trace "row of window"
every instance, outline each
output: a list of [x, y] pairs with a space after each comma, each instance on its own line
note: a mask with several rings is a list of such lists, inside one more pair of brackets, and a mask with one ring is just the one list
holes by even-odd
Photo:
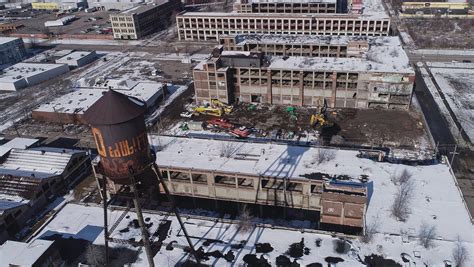
[[[207, 178], [207, 174], [191, 173], [191, 177], [188, 172], [169, 171], [169, 178], [167, 170], [162, 172], [162, 173], [165, 178], [168, 178], [172, 181], [176, 181], [190, 183], [191, 181], [196, 184], [208, 184]], [[245, 178], [229, 176], [221, 175], [214, 175], [214, 184], [216, 185], [233, 186], [238, 185], [239, 188], [254, 188], [254, 179], [250, 178]], [[262, 178], [261, 181], [261, 187], [265, 189], [284, 190], [284, 181], [277, 179], [270, 179]], [[296, 182], [286, 182], [286, 191], [303, 192], [303, 184]], [[321, 190], [321, 185], [311, 185], [311, 193], [319, 193]]]
[[134, 27], [134, 24], [132, 23], [112, 23], [112, 26], [115, 27]]
[[133, 18], [132, 17], [118, 16], [112, 16], [111, 19], [113, 21], [133, 21]]

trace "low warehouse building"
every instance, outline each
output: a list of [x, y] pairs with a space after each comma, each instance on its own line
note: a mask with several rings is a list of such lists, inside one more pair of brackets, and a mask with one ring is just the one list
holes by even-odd
[[65, 263], [61, 258], [59, 253], [59, 249], [55, 241], [37, 239], [28, 243], [20, 242], [9, 240], [0, 246], [0, 266], [59, 266]]
[[75, 67], [81, 67], [92, 62], [96, 60], [97, 56], [95, 51], [76, 51], [64, 56], [60, 58], [55, 61], [57, 64], [66, 64], [70, 67], [74, 68]]
[[7, 238], [11, 238], [23, 228], [28, 221], [38, 214], [50, 201], [54, 197], [60, 195], [62, 191], [68, 189], [70, 185], [90, 172], [90, 163], [88, 155], [84, 152], [41, 147], [32, 149], [12, 149], [5, 158], [0, 163], [0, 244]]
[[[76, 123], [80, 124], [85, 123], [82, 117], [85, 111], [97, 101], [108, 89], [95, 87], [93, 88], [78, 88], [72, 92], [56, 99], [49, 103], [44, 104], [32, 112], [32, 117], [37, 120], [58, 123]], [[145, 102], [148, 109], [152, 110], [157, 105], [158, 101], [164, 97], [164, 92], [166, 89], [166, 85], [161, 83], [151, 82], [142, 82], [124, 81], [124, 84], [132, 85], [132, 87], [128, 89], [121, 87], [117, 88], [111, 84], [111, 88], [115, 88], [119, 92], [128, 96], [139, 99]]]
[[[321, 222], [334, 225], [363, 228], [367, 199], [367, 190], [365, 184], [360, 182], [357, 177], [351, 178], [333, 168], [318, 168], [318, 157], [323, 153], [327, 154], [340, 155], [346, 153], [330, 149], [321, 149], [271, 144], [201, 139], [154, 136], [150, 138], [151, 144], [159, 144], [156, 154], [156, 161], [172, 195], [219, 201], [253, 204], [270, 207], [288, 208], [321, 214]], [[110, 181], [108, 187], [112, 192], [117, 191], [121, 188]]]
[[32, 63], [19, 63], [14, 65], [3, 70], [3, 72], [0, 76], [0, 91], [15, 91], [22, 88], [40, 83], [44, 81], [52, 79], [56, 77], [69, 71], [69, 67], [64, 64], [54, 64]]

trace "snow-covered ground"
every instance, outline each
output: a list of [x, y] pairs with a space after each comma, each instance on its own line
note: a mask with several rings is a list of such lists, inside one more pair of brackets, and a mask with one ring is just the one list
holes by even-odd
[[460, 136], [459, 130], [458, 129], [453, 119], [450, 114], [448, 109], [444, 103], [442, 98], [437, 89], [435, 85], [431, 79], [429, 74], [425, 67], [419, 61], [418, 66], [420, 71], [423, 79], [427, 87], [434, 99], [442, 115], [446, 120], [448, 124], [450, 132], [451, 132], [453, 136]]
[[428, 65], [438, 85], [441, 89], [449, 106], [462, 126], [463, 129], [469, 137], [472, 143], [474, 139], [474, 63], [429, 63]]
[[[266, 174], [285, 175], [290, 178], [309, 171], [314, 171], [332, 174], [346, 174], [352, 177], [368, 175], [371, 191], [366, 217], [367, 225], [372, 225], [378, 222], [377, 233], [372, 243], [366, 244], [353, 240], [354, 250], [361, 257], [375, 253], [402, 263], [400, 253], [410, 254], [418, 267], [425, 263], [429, 266], [444, 266], [443, 260], [451, 260], [454, 241], [460, 238], [465, 244], [472, 258], [474, 254], [474, 229], [467, 210], [448, 166], [444, 164], [425, 166], [410, 166], [377, 162], [356, 157], [357, 151], [337, 150], [334, 159], [318, 165], [311, 165], [309, 161], [318, 150], [314, 148], [299, 147], [271, 144], [238, 143], [237, 153], [264, 154], [255, 161], [244, 161], [220, 156], [219, 148], [222, 141], [161, 137], [159, 143], [164, 147], [157, 154], [157, 162], [161, 165], [172, 165], [232, 171], [238, 170], [242, 173], [258, 173], [265, 168]], [[274, 265], [277, 256], [285, 253], [291, 243], [299, 242], [303, 236], [306, 246], [311, 250], [309, 255], [305, 255], [298, 259], [299, 264], [309, 264], [315, 262], [324, 263], [324, 258], [328, 256], [340, 257], [345, 260], [337, 266], [357, 266], [361, 265], [356, 259], [348, 254], [340, 255], [333, 251], [333, 238], [326, 235], [287, 229], [274, 229], [262, 226], [256, 227], [249, 232], [239, 231], [236, 225], [200, 219], [184, 218], [193, 241], [199, 246], [207, 239], [216, 239], [223, 242], [213, 243], [203, 249], [209, 252], [218, 250], [225, 254], [232, 249], [236, 259], [233, 264], [241, 265], [244, 255], [255, 252], [255, 243], [270, 243], [274, 250], [264, 256]], [[69, 204], [44, 228], [39, 236], [56, 232], [87, 239], [97, 244], [103, 244], [101, 207], [87, 207]], [[397, 187], [391, 180], [392, 175], [401, 173], [404, 169], [412, 175], [414, 195], [410, 203], [410, 215], [405, 222], [397, 221], [391, 214], [390, 210]], [[164, 247], [154, 256], [158, 266], [172, 266], [186, 259], [186, 255], [180, 247], [167, 251]], [[186, 245], [184, 237], [179, 234], [180, 229], [174, 217], [145, 214], [154, 223], [149, 231], [154, 232], [158, 224], [165, 218], [172, 221], [170, 236], [164, 241], [165, 245], [175, 239], [181, 247]], [[421, 246], [417, 237], [422, 224], [433, 225], [436, 229], [434, 246], [427, 249]], [[139, 230], [130, 228], [128, 232], [119, 230], [125, 229], [134, 215], [130, 213], [112, 234], [113, 238], [128, 239], [132, 237], [139, 241]], [[220, 266], [232, 265], [223, 258], [217, 259], [212, 257], [205, 263]], [[109, 214], [109, 218], [112, 222], [119, 217], [120, 212], [114, 211]], [[141, 253], [141, 262], [136, 266], [146, 266], [145, 254]], [[318, 248], [314, 245], [317, 238], [323, 239], [323, 246]], [[239, 249], [232, 246], [241, 241], [245, 241], [244, 247]], [[414, 251], [420, 252], [420, 258], [414, 258]]]

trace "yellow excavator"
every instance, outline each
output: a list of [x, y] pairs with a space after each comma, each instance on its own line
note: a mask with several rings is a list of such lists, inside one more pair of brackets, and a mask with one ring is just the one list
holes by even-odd
[[314, 114], [311, 115], [310, 119], [310, 123], [311, 127], [315, 127], [320, 128], [329, 127], [333, 126], [333, 122], [330, 122], [327, 117], [326, 110], [327, 112], [327, 105], [325, 100], [324, 103], [318, 113]]
[[233, 108], [233, 107], [224, 103], [217, 99], [211, 99], [211, 104], [216, 107], [221, 108], [222, 108], [226, 115], [232, 112]]
[[229, 114], [233, 111], [233, 107], [222, 102], [217, 99], [212, 99], [211, 102], [211, 106], [200, 106], [195, 108], [194, 111], [195, 112], [206, 115], [217, 116], [215, 117], [220, 117], [224, 114]]
[[195, 108], [194, 111], [201, 114], [214, 116], [219, 117], [223, 116], [222, 115], [222, 109], [220, 108], [216, 108], [200, 106]]

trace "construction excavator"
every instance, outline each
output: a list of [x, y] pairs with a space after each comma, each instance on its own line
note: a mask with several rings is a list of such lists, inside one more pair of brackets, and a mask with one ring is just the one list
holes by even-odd
[[225, 114], [230, 114], [232, 112], [233, 108], [233, 107], [224, 103], [217, 99], [211, 99], [211, 104], [216, 107], [221, 108], [224, 110]]
[[217, 116], [215, 117], [220, 117], [224, 114], [229, 114], [233, 111], [233, 107], [225, 104], [217, 99], [212, 99], [211, 102], [211, 106], [200, 106], [195, 108], [194, 111], [195, 112], [206, 115]]
[[213, 116], [220, 117], [222, 116], [223, 112], [221, 108], [217, 108], [200, 106], [195, 108], [194, 111], [201, 114]]
[[333, 126], [333, 122], [331, 122], [328, 120], [327, 113], [327, 104], [325, 100], [324, 103], [320, 110], [316, 114], [312, 114], [310, 118], [310, 123], [311, 127], [320, 129], [325, 127], [329, 127]]

